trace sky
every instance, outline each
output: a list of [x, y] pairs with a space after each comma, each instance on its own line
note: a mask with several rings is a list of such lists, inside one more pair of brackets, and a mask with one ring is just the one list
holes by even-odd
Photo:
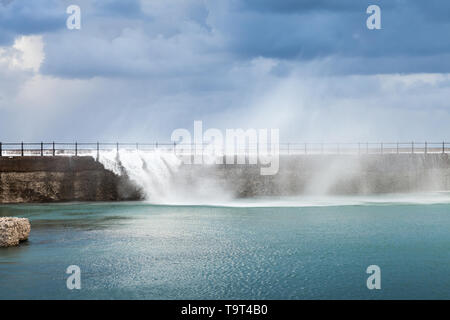
[[[170, 141], [171, 132], [179, 128], [192, 130], [194, 120], [202, 120], [204, 128], [235, 129], [279, 129], [282, 142], [450, 141], [450, 2], [437, 0], [209, 0], [68, 0], [0, 0], [0, 142], [74, 141], [143, 142]], [[78, 5], [81, 9], [81, 30], [69, 30], [66, 26], [68, 5]], [[374, 4], [381, 8], [381, 29], [369, 30], [366, 25], [368, 6]]]

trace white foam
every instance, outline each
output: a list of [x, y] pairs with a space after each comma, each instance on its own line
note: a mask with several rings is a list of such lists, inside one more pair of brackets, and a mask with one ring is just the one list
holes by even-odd
[[147, 202], [151, 204], [156, 204], [180, 206], [205, 206], [228, 207], [268, 208], [273, 207], [311, 207], [344, 206], [362, 206], [385, 205], [420, 205], [443, 204], [450, 204], [450, 193], [446, 192], [440, 193], [404, 194], [391, 194], [371, 196], [346, 196], [290, 197], [273, 198], [269, 197], [263, 198], [239, 199], [233, 199], [225, 201], [218, 199], [203, 199], [203, 201], [196, 199], [176, 199], [168, 203], [157, 203], [150, 201]]
[[120, 150], [120, 152], [112, 151], [104, 151], [100, 152], [99, 161], [109, 170], [119, 175], [125, 174], [141, 188], [147, 201], [158, 204], [168, 204], [203, 203], [213, 201], [217, 202], [230, 200], [230, 197], [215, 179], [208, 177], [194, 177], [194, 181], [188, 179], [184, 176], [178, 174], [182, 161], [172, 152], [160, 150], [150, 151], [132, 151]]
[[180, 173], [182, 162], [173, 152], [158, 150], [152, 152], [144, 151], [138, 151], [120, 150], [119, 154], [115, 151], [101, 151], [99, 161], [109, 170], [119, 175], [125, 174], [143, 190], [146, 201], [153, 204], [176, 205], [200, 205], [234, 207], [302, 207], [368, 205], [399, 204], [429, 204], [450, 203], [450, 192], [392, 194], [359, 196], [330, 196], [326, 195], [314, 196], [279, 197], [263, 198], [235, 199], [230, 195], [234, 193], [227, 190], [216, 177], [204, 175], [187, 176]]

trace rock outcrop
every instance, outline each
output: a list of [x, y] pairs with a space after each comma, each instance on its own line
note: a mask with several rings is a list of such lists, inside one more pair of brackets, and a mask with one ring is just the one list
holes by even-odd
[[2, 156], [0, 160], [0, 203], [54, 202], [75, 201], [105, 201], [128, 200], [138, 200], [142, 198], [142, 194], [138, 187], [125, 176], [119, 176], [110, 171], [105, 169], [103, 165], [90, 156], [72, 157], [67, 156], [41, 157], [28, 156], [24, 157], [8, 157]]
[[29, 220], [25, 218], [4, 217], [0, 219], [0, 247], [7, 247], [14, 246], [18, 245], [20, 241], [23, 241], [28, 239], [31, 228]]

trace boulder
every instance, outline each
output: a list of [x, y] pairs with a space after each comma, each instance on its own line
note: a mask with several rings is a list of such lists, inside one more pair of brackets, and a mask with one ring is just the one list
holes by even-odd
[[18, 245], [20, 241], [23, 241], [28, 239], [31, 228], [29, 220], [25, 218], [3, 217], [0, 220], [0, 247], [5, 247], [14, 246]]

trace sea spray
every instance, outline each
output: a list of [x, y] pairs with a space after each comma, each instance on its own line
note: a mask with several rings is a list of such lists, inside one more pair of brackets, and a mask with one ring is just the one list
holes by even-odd
[[[118, 175], [125, 175], [139, 187], [142, 191], [146, 200], [155, 203], [190, 204], [207, 203], [211, 201], [227, 201], [232, 198], [230, 193], [221, 185], [220, 181], [214, 175], [202, 174], [202, 169], [198, 166], [185, 166], [183, 172], [179, 172], [183, 164], [181, 160], [172, 152], [162, 150], [148, 151], [140, 151], [120, 150], [119, 152], [115, 151], [109, 151], [101, 152], [99, 158], [99, 162], [103, 164], [106, 169], [111, 171]], [[207, 163], [203, 165], [205, 169], [214, 165]], [[194, 170], [185, 170], [189, 168]]]
[[287, 155], [280, 158], [280, 172], [273, 176], [261, 176], [260, 171], [260, 164], [255, 165], [245, 164], [240, 165], [216, 164], [211, 154], [209, 159], [202, 164], [185, 164], [173, 151], [163, 150], [144, 151], [120, 150], [100, 152], [99, 161], [108, 169], [119, 175], [125, 175], [140, 187], [149, 202], [161, 204], [226, 204], [243, 198], [325, 196], [342, 196], [445, 191], [450, 190], [450, 159], [441, 155], [328, 155]]

